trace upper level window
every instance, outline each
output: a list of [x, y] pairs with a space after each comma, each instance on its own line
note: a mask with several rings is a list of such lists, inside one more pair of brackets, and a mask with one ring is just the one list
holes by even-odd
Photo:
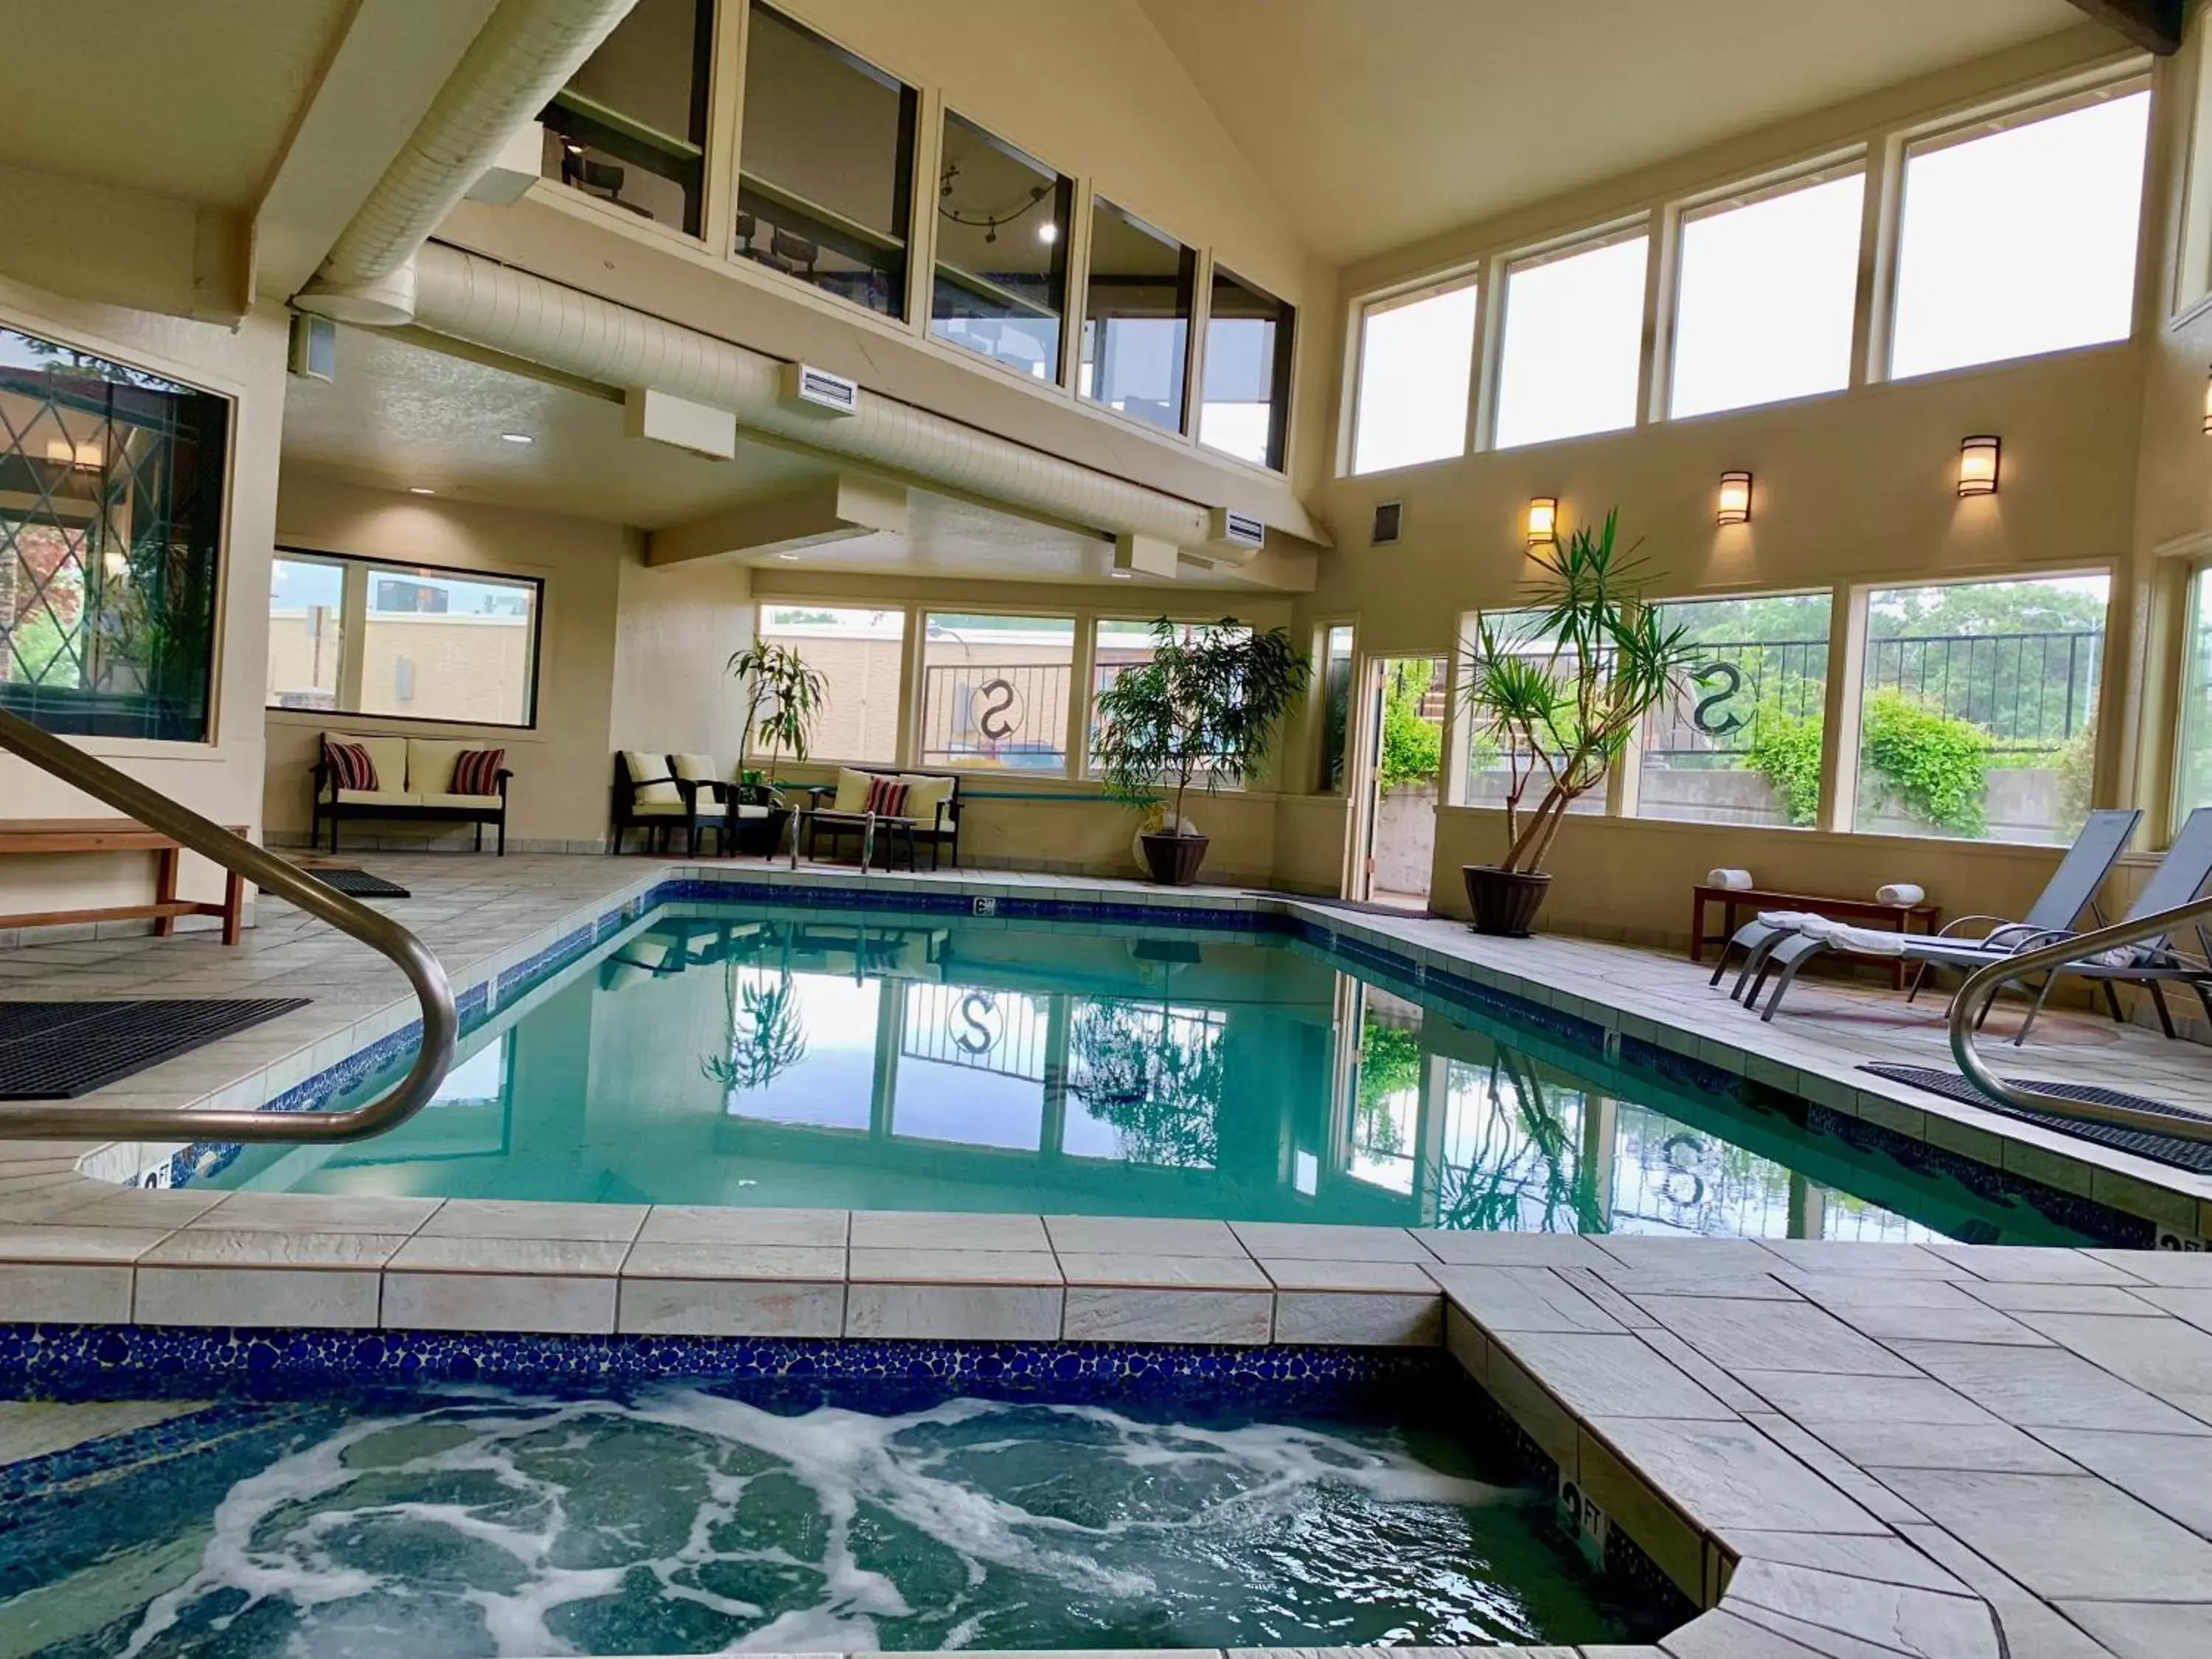
[[1279, 469], [1284, 463], [1293, 338], [1292, 308], [1217, 264], [1212, 280], [1199, 438], [1204, 445], [1264, 466]]
[[1865, 179], [1856, 166], [1846, 176], [1793, 182], [1776, 191], [1684, 215], [1680, 232], [1670, 414], [1687, 416], [1840, 390], [1849, 385]]
[[540, 118], [547, 133], [542, 169], [549, 178], [696, 236], [701, 229], [714, 0], [640, 0], [557, 94]]
[[1059, 380], [1060, 330], [1066, 300], [1066, 231], [1073, 198], [1070, 181], [956, 114], [946, 113], [938, 196], [937, 257], [931, 326], [934, 334], [980, 352], [1019, 373], [1049, 383]]
[[1370, 304], [1363, 313], [1352, 471], [1364, 473], [1457, 456], [1466, 448], [1478, 296], [1476, 283], [1467, 281]]
[[750, 18], [735, 250], [740, 255], [888, 317], [903, 317], [911, 212], [917, 96], [915, 90], [757, 3]]
[[1188, 337], [1194, 292], [1195, 257], [1192, 250], [1100, 198], [1094, 197], [1086, 306], [1078, 385], [1080, 395], [1173, 433], [1183, 430]]
[[1500, 449], [1634, 425], [1642, 358], [1648, 235], [1640, 228], [1617, 238], [1515, 262], [1508, 268], [1495, 444]]
[[2060, 112], [1987, 124], [1915, 146], [1907, 155], [1890, 373], [1903, 377], [2124, 338], [2131, 327], [2149, 92], [2117, 89]]
[[226, 399], [50, 341], [0, 327], [0, 706], [54, 732], [198, 743], [208, 734], [218, 566], [222, 544], [229, 404]]

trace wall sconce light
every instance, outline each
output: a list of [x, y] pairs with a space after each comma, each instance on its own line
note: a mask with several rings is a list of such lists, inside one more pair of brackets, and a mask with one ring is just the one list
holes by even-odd
[[1957, 489], [1960, 497], [1987, 495], [1998, 493], [2001, 441], [1996, 435], [1981, 434], [1968, 436], [1961, 441]]
[[1732, 471], [1721, 474], [1716, 513], [1716, 521], [1720, 526], [1747, 523], [1751, 516], [1753, 476], [1749, 471]]
[[1555, 538], [1559, 501], [1556, 497], [1534, 497], [1529, 501], [1527, 515], [1527, 542], [1531, 547], [1554, 543]]

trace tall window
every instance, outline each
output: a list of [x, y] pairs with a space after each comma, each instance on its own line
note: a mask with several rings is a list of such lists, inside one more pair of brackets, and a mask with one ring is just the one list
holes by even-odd
[[[1153, 622], [1106, 619], [1095, 624], [1089, 765], [1095, 770], [1097, 764], [1097, 743], [1100, 727], [1095, 707], [1097, 696], [1113, 685], [1130, 668], [1152, 661], [1157, 654], [1158, 641]], [[1249, 635], [1250, 629], [1238, 625], [1216, 631], [1202, 624], [1178, 623], [1179, 636], [1187, 644], [1203, 632], [1218, 631], [1221, 637], [1240, 639]]]
[[1073, 197], [1070, 181], [957, 115], [946, 113], [937, 203], [937, 263], [933, 299], [932, 332], [977, 351], [1024, 375], [1049, 382], [1058, 381], [1061, 321], [1066, 302], [1066, 229]]
[[1072, 619], [930, 612], [925, 622], [921, 764], [985, 767], [1065, 775], [1075, 626]]
[[1913, 147], [1907, 161], [1890, 372], [1902, 377], [2124, 338], [2130, 332], [2149, 92], [2122, 91], [2065, 111], [1972, 129]]
[[750, 15], [735, 251], [741, 256], [884, 315], [903, 317], [918, 99], [915, 90], [757, 3]]
[[1508, 269], [1495, 443], [1501, 449], [1634, 425], [1642, 358], [1648, 236], [1640, 229], [1628, 235], [1516, 262]]
[[208, 732], [229, 408], [228, 400], [43, 338], [0, 327], [0, 705], [52, 732], [199, 742]]
[[2197, 569], [2191, 581], [2184, 696], [2180, 716], [2174, 815], [2176, 827], [2195, 807], [2212, 804], [2212, 565]]
[[1323, 792], [1335, 793], [1343, 790], [1348, 757], [1353, 661], [1354, 629], [1348, 624], [1328, 629], [1322, 653], [1322, 736], [1319, 784]]
[[285, 550], [272, 562], [267, 702], [272, 707], [318, 709], [478, 725], [533, 726], [543, 585], [534, 580], [387, 564]]
[[786, 604], [763, 605], [761, 639], [793, 647], [827, 678], [827, 695], [810, 744], [810, 756], [817, 759], [882, 763], [896, 761], [904, 613], [899, 611]]
[[1677, 418], [1839, 390], [1849, 384], [1865, 181], [1863, 171], [1856, 167], [1844, 177], [1796, 181], [1745, 200], [1714, 205], [1685, 216], [1681, 226], [1670, 413]]
[[1730, 823], [1809, 827], [1818, 823], [1831, 598], [1826, 593], [1667, 604], [1660, 608], [1664, 626], [1684, 629], [1698, 653], [1686, 684], [1646, 717], [1636, 811], [1640, 817]]
[[1369, 306], [1363, 313], [1352, 467], [1357, 474], [1458, 456], [1465, 451], [1478, 300], [1477, 284], [1468, 282]]
[[1194, 305], [1195, 261], [1194, 251], [1122, 211], [1102, 198], [1094, 198], [1086, 307], [1078, 386], [1080, 395], [1170, 432], [1183, 430], [1189, 326]]
[[[1517, 775], [1522, 781], [1521, 806], [1533, 811], [1547, 792], [1549, 775], [1542, 757], [1518, 750], [1504, 736], [1468, 718], [1462, 721], [1467, 755], [1465, 805], [1504, 806]], [[1573, 659], [1562, 656], [1553, 640], [1538, 630], [1539, 611], [1505, 611], [1470, 617], [1462, 627], [1462, 664], [1478, 636], [1478, 625], [1487, 624], [1504, 649], [1549, 670], [1556, 678], [1571, 682], [1574, 675]], [[1575, 814], [1598, 815], [1606, 811], [1606, 791], [1601, 787], [1577, 797], [1566, 810]], [[1442, 713], [1443, 688], [1441, 672], [1432, 696], [1438, 720]], [[1564, 753], [1554, 748], [1551, 757], [1555, 763], [1564, 760]]]
[[1212, 273], [1199, 436], [1204, 445], [1261, 465], [1280, 469], [1284, 462], [1293, 342], [1293, 314], [1290, 307], [1218, 265]]
[[1881, 591], [1870, 595], [1864, 662], [1856, 823], [1861, 831], [2038, 842], [2070, 840], [2089, 808], [2108, 582], [2101, 576], [1971, 583]]
[[700, 234], [714, 0], [640, 0], [540, 114], [546, 132], [542, 170], [548, 178], [695, 236]]

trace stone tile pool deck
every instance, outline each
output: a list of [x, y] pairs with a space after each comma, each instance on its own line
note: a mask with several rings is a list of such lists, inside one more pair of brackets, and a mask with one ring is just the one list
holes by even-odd
[[[1516, 1234], [1050, 1217], [735, 1211], [123, 1188], [97, 1177], [148, 1168], [165, 1149], [53, 1142], [0, 1152], [0, 1322], [80, 1325], [1133, 1342], [1445, 1346], [1552, 1468], [1595, 1535], [1617, 1528], [1704, 1613], [1651, 1650], [1586, 1649], [1592, 1659], [2139, 1659], [2212, 1653], [2212, 1255], [2191, 1252]], [[1941, 1021], [1871, 994], [1822, 988], [1809, 1017], [1762, 1026], [1680, 962], [1579, 939], [1482, 940], [1449, 922], [1348, 912], [1242, 893], [976, 872], [928, 877], [641, 860], [378, 855], [374, 863], [418, 893], [387, 908], [441, 954], [459, 993], [489, 986], [672, 876], [1257, 910], [1291, 904], [1346, 942], [1473, 977], [1601, 1028], [1609, 1051], [1632, 1041], [2107, 1206], [2185, 1245], [2212, 1232], [2212, 1181], [1860, 1073], [1868, 1058], [1938, 1060]], [[267, 901], [243, 949], [204, 939], [99, 939], [0, 951], [0, 997], [231, 994], [280, 984], [311, 1006], [88, 1099], [259, 1106], [404, 1026], [412, 1014], [396, 971], [285, 908]], [[2176, 1104], [2212, 1104], [2202, 1052], [2072, 1015], [2005, 1071], [2080, 1079], [2087, 1055]], [[77, 1431], [0, 1417], [2, 1456]]]

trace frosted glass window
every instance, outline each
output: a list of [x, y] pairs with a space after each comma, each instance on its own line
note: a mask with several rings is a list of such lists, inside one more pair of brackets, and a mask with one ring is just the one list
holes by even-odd
[[1634, 423], [1641, 362], [1648, 236], [1641, 234], [1598, 246], [1522, 262], [1508, 270], [1495, 446], [1504, 448], [1629, 427]]
[[1468, 283], [1446, 290], [1369, 307], [1363, 319], [1352, 471], [1366, 473], [1461, 455], [1465, 451], [1478, 299], [1477, 285]]
[[1907, 158], [1890, 372], [1904, 377], [2124, 338], [2130, 332], [2149, 93], [2141, 90], [1966, 140], [1945, 142], [1914, 150]]
[[1689, 218], [1682, 223], [1670, 413], [1677, 418], [1841, 390], [1849, 383], [1865, 176], [1855, 173]]

